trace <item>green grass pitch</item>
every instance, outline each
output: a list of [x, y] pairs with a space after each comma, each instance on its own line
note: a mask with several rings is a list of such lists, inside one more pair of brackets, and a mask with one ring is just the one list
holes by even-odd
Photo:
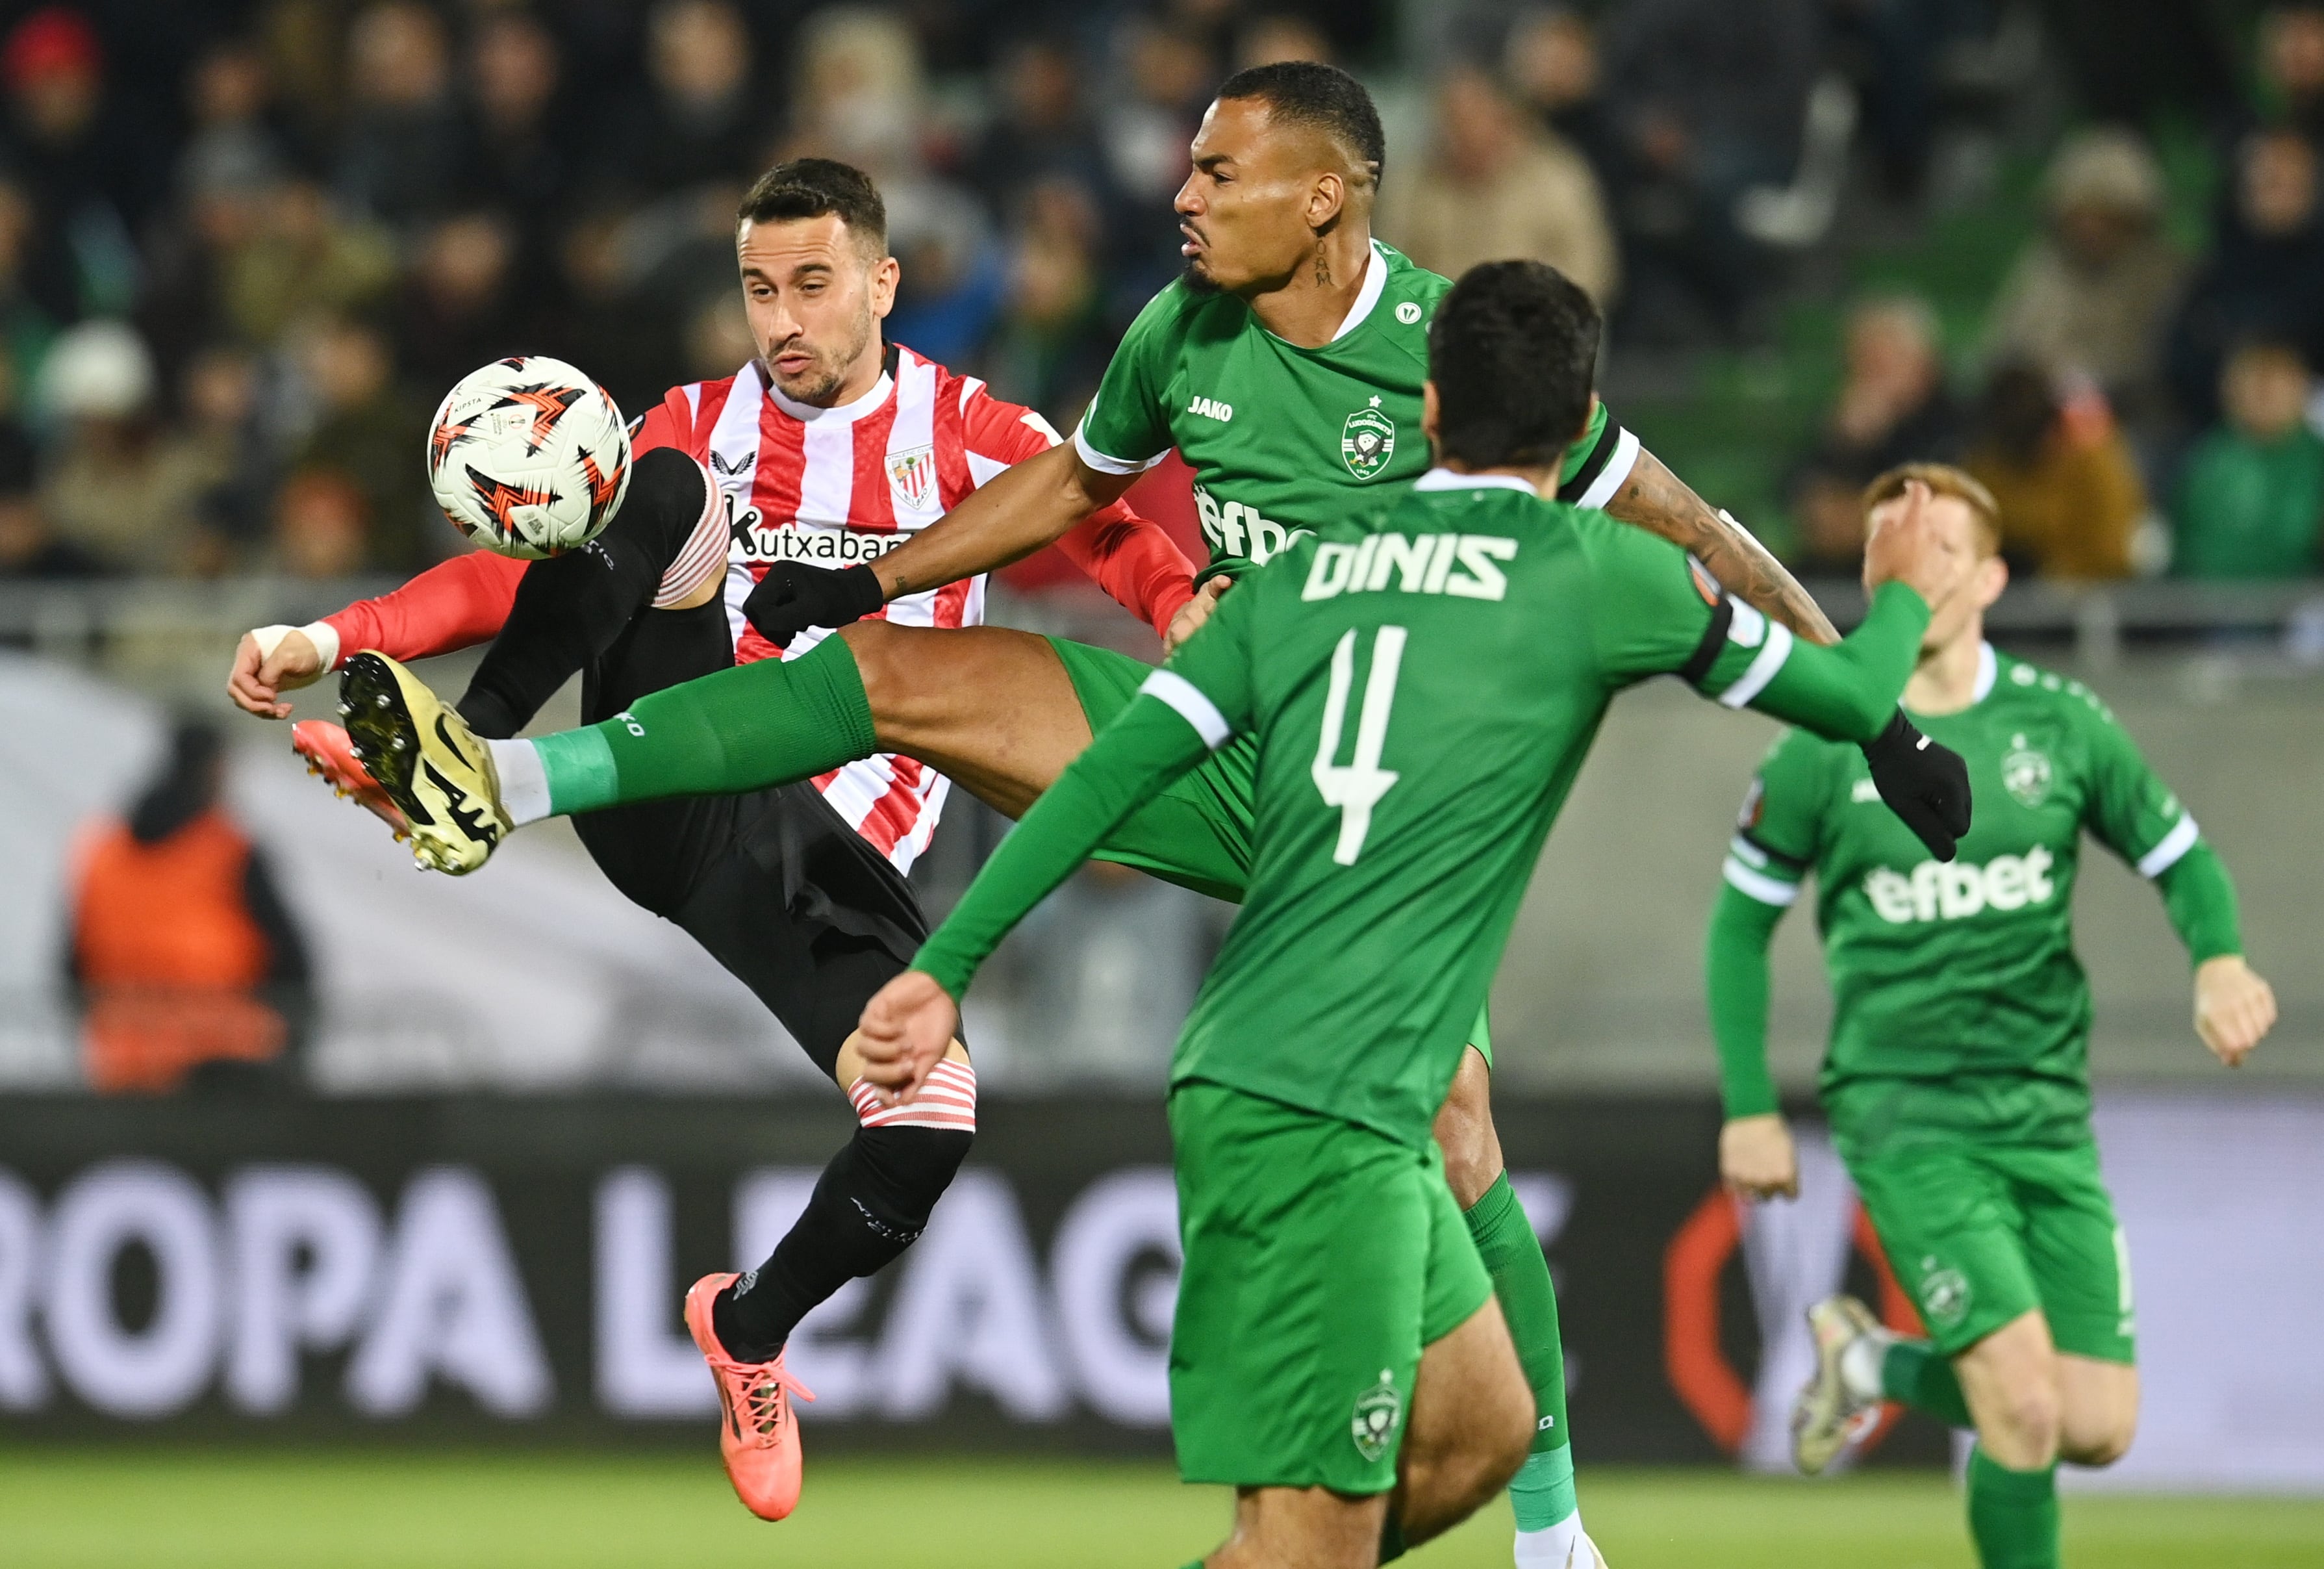
[[[308, 1454], [103, 1448], [0, 1451], [0, 1560], [14, 1569], [631, 1569], [762, 1563], [794, 1569], [1079, 1569], [1116, 1565], [1177, 1569], [1222, 1535], [1227, 1502], [1219, 1490], [1182, 1488], [1160, 1464], [845, 1459], [810, 1464], [802, 1511], [779, 1527], [751, 1521], [729, 1494], [715, 1456], [325, 1451]], [[1891, 1473], [1821, 1483], [1748, 1479], [1713, 1472], [1585, 1471], [1582, 1500], [1595, 1536], [1618, 1569], [1970, 1569], [1957, 1498], [1941, 1476]], [[2105, 1569], [2177, 1569], [2194, 1562], [2255, 1569], [2324, 1569], [2324, 1500], [2069, 1498], [2067, 1564]], [[1499, 1569], [1508, 1564], [1507, 1506], [1499, 1504], [1462, 1530], [1406, 1560], [1425, 1569]]]

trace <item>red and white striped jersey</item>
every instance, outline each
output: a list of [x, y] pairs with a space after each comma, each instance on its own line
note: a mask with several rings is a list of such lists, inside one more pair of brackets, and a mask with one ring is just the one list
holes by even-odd
[[[670, 446], [691, 455], [712, 482], [705, 513], [654, 595], [655, 606], [677, 605], [723, 569], [726, 614], [738, 664], [779, 652], [743, 619], [742, 603], [771, 561], [788, 558], [835, 568], [870, 560], [895, 547], [1009, 466], [1059, 442], [1040, 414], [991, 396], [980, 380], [958, 375], [905, 349], [890, 348], [881, 379], [862, 399], [830, 411], [795, 403], [772, 389], [755, 363], [730, 377], [674, 388], [641, 419], [632, 436], [633, 452]], [[338, 646], [332, 661], [368, 647], [410, 660], [490, 641], [506, 622], [527, 564], [478, 550], [438, 564], [396, 590], [325, 618]], [[1164, 530], [1119, 501], [1077, 523], [1056, 545], [1115, 599], [1162, 632], [1192, 595], [1192, 567]], [[900, 870], [907, 870], [932, 836], [949, 784], [916, 761], [885, 754], [850, 764], [815, 781], [828, 802]], [[982, 622], [982, 577], [890, 602], [880, 614], [907, 624], [955, 628]], [[793, 658], [829, 634], [817, 628], [793, 641]]]
[[[738, 665], [770, 657], [799, 658], [829, 632], [814, 628], [779, 651], [746, 623], [742, 603], [772, 562], [788, 559], [835, 569], [871, 561], [895, 548], [1008, 466], [1058, 442], [1058, 435], [1038, 413], [993, 397], [983, 383], [896, 346], [878, 383], [852, 403], [827, 409], [797, 403], [773, 386], [756, 361], [729, 377], [676, 387], [641, 421], [633, 448], [675, 446], [706, 465], [728, 535], [724, 600]], [[930, 843], [950, 781], [913, 759], [881, 753], [817, 778], [815, 783], [836, 812], [904, 872]], [[903, 625], [954, 628], [982, 623], [986, 584], [982, 576], [892, 600], [879, 614]]]

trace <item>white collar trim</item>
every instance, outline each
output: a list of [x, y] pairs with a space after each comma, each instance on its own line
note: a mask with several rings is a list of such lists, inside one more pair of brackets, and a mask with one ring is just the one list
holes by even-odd
[[1538, 494], [1532, 485], [1514, 475], [1499, 474], [1462, 474], [1441, 466], [1432, 468], [1413, 483], [1414, 491], [1451, 491], [1502, 488], [1518, 491], [1529, 494]]
[[1388, 266], [1377, 241], [1372, 241], [1370, 246], [1365, 274], [1358, 295], [1348, 315], [1333, 336], [1332, 342], [1336, 343], [1346, 337], [1368, 318], [1384, 290]]
[[1997, 656], [1990, 642], [1981, 642], [1972, 695], [1972, 706], [1982, 701], [1991, 693], [1997, 678]]
[[789, 398], [775, 386], [761, 363], [754, 361], [749, 369], [756, 374], [767, 396], [784, 413], [807, 424], [825, 421], [847, 425], [883, 406], [895, 389], [893, 378], [884, 370], [873, 386], [860, 397], [844, 405], [823, 407], [802, 403]]

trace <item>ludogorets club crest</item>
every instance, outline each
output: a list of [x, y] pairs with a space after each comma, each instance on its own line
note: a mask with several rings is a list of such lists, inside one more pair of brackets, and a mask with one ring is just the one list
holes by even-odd
[[1946, 1329], [1962, 1321], [1971, 1306], [1972, 1289], [1966, 1277], [1957, 1269], [1940, 1266], [1936, 1258], [1928, 1256], [1922, 1260], [1923, 1278], [1920, 1286], [1921, 1307], [1930, 1322]]
[[1402, 1401], [1389, 1371], [1383, 1369], [1379, 1383], [1365, 1389], [1354, 1401], [1351, 1422], [1351, 1437], [1360, 1454], [1367, 1463], [1375, 1462], [1387, 1453], [1395, 1435], [1402, 1413]]
[[2026, 736], [2019, 733], [2012, 737], [2012, 750], [2002, 758], [2001, 775], [2004, 787], [2021, 805], [2030, 809], [2038, 807], [2047, 795], [2052, 779], [2052, 764], [2044, 753], [2028, 747]]
[[1367, 481], [1378, 475], [1390, 463], [1395, 448], [1396, 429], [1392, 420], [1379, 411], [1380, 397], [1373, 395], [1368, 406], [1351, 412], [1343, 422], [1340, 453], [1349, 472], [1359, 481]]

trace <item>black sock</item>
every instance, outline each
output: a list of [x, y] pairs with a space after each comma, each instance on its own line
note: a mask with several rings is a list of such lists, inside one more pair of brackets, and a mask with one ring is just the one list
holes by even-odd
[[703, 512], [706, 482], [697, 465], [682, 452], [659, 448], [638, 456], [622, 507], [595, 540], [583, 549], [527, 567], [510, 613], [456, 707], [477, 734], [492, 738], [512, 737], [575, 672], [604, 653], [654, 597], [663, 575], [678, 556]]
[[805, 1210], [766, 1261], [721, 1295], [713, 1306], [714, 1329], [729, 1354], [744, 1362], [768, 1361], [779, 1352], [798, 1321], [852, 1278], [874, 1274], [917, 1240], [973, 1140], [964, 1130], [903, 1126], [861, 1129], [826, 1167]]

